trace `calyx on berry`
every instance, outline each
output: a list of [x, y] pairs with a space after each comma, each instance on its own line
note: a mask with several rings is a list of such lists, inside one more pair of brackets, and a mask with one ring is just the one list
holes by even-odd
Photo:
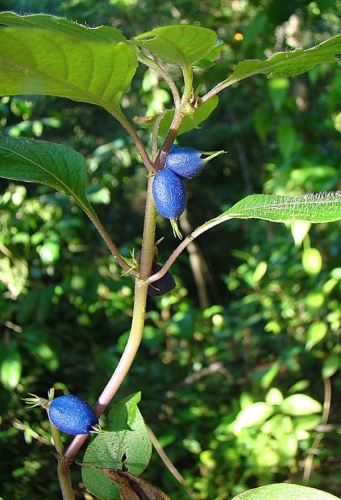
[[[183, 179], [191, 179], [198, 176], [208, 161], [225, 152], [223, 150], [210, 153], [204, 153], [190, 147], [180, 147], [176, 145], [173, 145], [170, 150], [166, 158], [165, 163], [166, 168], [167, 168]], [[200, 157], [204, 154], [210, 155], [206, 158]]]

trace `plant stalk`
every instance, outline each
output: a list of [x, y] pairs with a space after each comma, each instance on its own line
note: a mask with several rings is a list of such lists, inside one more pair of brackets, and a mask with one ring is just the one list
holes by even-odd
[[[156, 209], [153, 200], [151, 186], [152, 188], [153, 177], [148, 177], [148, 184], [142, 247], [140, 267], [140, 275], [135, 281], [135, 296], [131, 328], [129, 337], [123, 353], [115, 370], [95, 405], [94, 410], [97, 417], [101, 415], [114, 397], [130, 369], [135, 357], [141, 342], [144, 327], [148, 284], [147, 280], [149, 276], [152, 265], [154, 253], [155, 232], [156, 218]], [[69, 460], [74, 459], [79, 450], [89, 435], [78, 435], [72, 442], [64, 454], [64, 458]]]

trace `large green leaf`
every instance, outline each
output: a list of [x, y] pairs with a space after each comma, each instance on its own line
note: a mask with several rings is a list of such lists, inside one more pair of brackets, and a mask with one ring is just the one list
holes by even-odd
[[134, 38], [136, 44], [147, 49], [155, 54], [162, 59], [175, 64], [182, 65], [184, 61], [191, 66], [197, 61], [203, 59], [207, 56], [210, 60], [210, 54], [217, 42], [217, 36], [215, 32], [207, 28], [190, 25], [175, 25], [169, 26], [161, 27], [140, 35]]
[[68, 19], [46, 14], [32, 14], [21, 16], [15, 13], [6, 11], [0, 13], [0, 24], [13, 27], [17, 26], [22, 27], [41, 28], [68, 34], [82, 39], [86, 41], [93, 40], [93, 41], [115, 43], [127, 40], [118, 29], [107, 26], [103, 26], [92, 28], [81, 25]]
[[288, 51], [276, 53], [264, 61], [258, 60], [246, 60], [238, 63], [235, 69], [231, 75], [217, 86], [222, 89], [246, 78], [262, 73], [268, 74], [269, 77], [284, 76], [288, 76], [292, 77], [303, 73], [313, 68], [317, 65], [323, 63], [328, 63], [337, 62], [337, 57], [341, 52], [341, 35], [337, 35], [314, 47], [309, 49], [303, 49], [299, 48], [292, 51]]
[[232, 219], [250, 219], [254, 218], [272, 221], [273, 222], [290, 222], [294, 220], [301, 220], [308, 221], [312, 223], [323, 223], [341, 220], [341, 191], [334, 192], [324, 192], [315, 194], [311, 193], [302, 195], [291, 196], [256, 194], [250, 195], [238, 202], [228, 210], [200, 226], [180, 245], [181, 249], [185, 248], [189, 240], [195, 238], [209, 229], [225, 221]]
[[[124, 464], [124, 469], [135, 475], [139, 475], [146, 467], [150, 459], [152, 448], [148, 432], [142, 416], [137, 406], [140, 399], [140, 393], [136, 393], [126, 398], [117, 404], [110, 412], [108, 416], [109, 423], [106, 429], [95, 437], [86, 450], [83, 460], [84, 464], [93, 464], [100, 467], [110, 469], [122, 469]], [[88, 489], [102, 500], [114, 500], [120, 498], [117, 486], [112, 481], [109, 477], [103, 475], [101, 471], [90, 467], [82, 467], [82, 478]]]
[[[98, 105], [116, 114], [120, 114], [119, 102], [122, 95], [128, 88], [135, 73], [138, 64], [135, 53], [126, 42], [114, 43], [116, 36], [111, 39], [107, 35], [107, 30], [103, 30], [94, 35], [95, 31], [77, 25], [72, 30], [69, 24], [61, 22], [56, 22], [53, 28], [8, 27], [0, 29], [0, 95], [21, 95], [25, 94], [50, 95], [69, 98], [74, 100]], [[30, 19], [24, 18], [27, 24]], [[60, 24], [62, 29], [56, 29]]]
[[279, 483], [260, 487], [240, 494], [234, 497], [232, 500], [340, 500], [335, 496], [317, 489], [293, 484]]
[[45, 184], [68, 195], [72, 196], [79, 205], [88, 213], [92, 213], [93, 217], [97, 218], [92, 208], [86, 197], [85, 190], [87, 179], [87, 166], [84, 158], [80, 154], [68, 147], [52, 143], [30, 139], [16, 138], [4, 136], [0, 136], [0, 177], [8, 179]]

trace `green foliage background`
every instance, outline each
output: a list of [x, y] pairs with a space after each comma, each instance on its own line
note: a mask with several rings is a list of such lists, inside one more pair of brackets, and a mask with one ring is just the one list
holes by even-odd
[[[141, 412], [197, 499], [225, 499], [252, 487], [283, 480], [302, 482], [304, 474], [310, 484], [337, 495], [341, 491], [339, 456], [341, 451], [339, 358], [340, 354], [340, 223], [294, 228], [258, 221], [229, 221], [205, 234], [188, 255], [183, 253], [171, 270], [179, 283], [175, 293], [150, 302], [144, 341], [131, 371], [118, 397], [142, 390]], [[125, 344], [132, 312], [133, 284], [129, 277], [123, 276], [87, 218], [73, 202], [48, 187], [0, 181], [0, 197], [1, 431], [1, 497], [24, 499], [60, 498], [46, 419], [39, 409], [27, 410], [21, 400], [29, 392], [45, 396], [50, 387], [77, 394], [92, 404], [114, 369]], [[234, 86], [220, 96], [218, 107], [199, 129], [179, 137], [179, 144], [210, 151], [224, 149], [229, 152], [207, 166], [201, 176], [188, 183], [189, 207], [182, 224], [193, 228], [223, 211], [249, 193], [296, 194], [340, 189], [341, 77], [338, 64], [318, 67], [294, 79], [255, 77]], [[204, 89], [226, 77], [226, 68], [245, 58], [264, 58], [276, 51], [299, 46], [310, 47], [339, 32], [340, 1], [322, 0], [316, 2], [263, 0], [259, 1], [104, 1], [42, 2], [2, 1], [0, 9], [23, 13], [44, 12], [67, 17], [92, 26], [106, 24], [119, 28], [128, 38], [158, 26], [186, 22], [214, 29], [226, 45], [218, 64], [200, 76]], [[35, 137], [69, 145], [86, 157], [89, 169], [89, 198], [123, 255], [139, 251], [144, 207], [145, 171], [138, 154], [122, 129], [102, 109], [62, 99], [39, 97], [0, 98], [0, 131], [11, 136]], [[140, 69], [123, 104], [128, 117], [150, 115], [170, 102], [169, 92], [150, 72]], [[155, 453], [143, 477], [178, 499], [188, 498]], [[159, 262], [164, 261], [176, 245], [167, 221], [160, 219], [158, 237], [165, 236], [159, 247]], [[321, 425], [321, 407], [324, 401], [332, 403], [328, 420]], [[324, 432], [310, 470], [311, 448], [319, 432]], [[75, 484], [83, 497], [79, 471], [74, 467]], [[251, 426], [246, 408], [255, 416]], [[301, 394], [312, 399], [295, 399], [289, 398]]]

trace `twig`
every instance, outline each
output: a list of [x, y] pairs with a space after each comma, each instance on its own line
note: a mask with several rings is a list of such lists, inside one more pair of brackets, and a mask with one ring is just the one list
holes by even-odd
[[[324, 437], [324, 433], [320, 431], [316, 436], [306, 458], [304, 465], [303, 481], [307, 483], [311, 475], [313, 467], [313, 460], [321, 441]], [[331, 396], [332, 391], [331, 387], [330, 378], [324, 378], [324, 399], [322, 416], [320, 425], [326, 425], [330, 414]]]
[[173, 464], [168, 457], [155, 435], [152, 430], [149, 426], [147, 426], [148, 432], [152, 443], [159, 456], [167, 468], [173, 476], [185, 490], [191, 500], [195, 500], [196, 498], [194, 493], [186, 484], [185, 480], [181, 474]]

